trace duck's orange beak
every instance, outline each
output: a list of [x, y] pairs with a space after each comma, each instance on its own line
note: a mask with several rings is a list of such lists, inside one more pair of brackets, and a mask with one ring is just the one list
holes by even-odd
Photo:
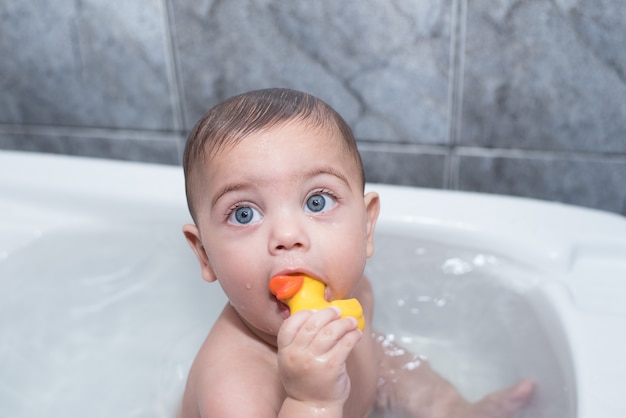
[[301, 276], [278, 275], [272, 278], [269, 283], [269, 287], [271, 292], [275, 295], [277, 299], [282, 301], [287, 300], [293, 297], [301, 288], [305, 279]]

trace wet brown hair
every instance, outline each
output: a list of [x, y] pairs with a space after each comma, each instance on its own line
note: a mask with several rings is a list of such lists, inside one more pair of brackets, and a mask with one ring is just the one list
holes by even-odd
[[235, 96], [211, 108], [197, 123], [189, 135], [183, 155], [183, 164], [187, 201], [192, 218], [196, 221], [196, 214], [194, 209], [192, 195], [197, 189], [197, 185], [204, 163], [225, 147], [235, 145], [245, 138], [252, 134], [267, 130], [280, 124], [292, 121], [304, 122], [307, 127], [338, 130], [342, 138], [345, 149], [353, 158], [361, 175], [361, 181], [364, 187], [365, 179], [362, 163], [351, 128], [335, 110], [323, 101], [309, 94], [294, 90], [278, 88], [251, 91]]

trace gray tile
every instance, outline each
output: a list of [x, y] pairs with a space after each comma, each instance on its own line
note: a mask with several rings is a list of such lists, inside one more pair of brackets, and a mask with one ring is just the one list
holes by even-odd
[[463, 156], [460, 160], [459, 173], [459, 188], [463, 190], [520, 196], [561, 202], [626, 214], [626, 160], [608, 159], [603, 160], [575, 158], [538, 158], [532, 157], [524, 158]]
[[164, 17], [159, 1], [121, 2], [57, 0], [53, 2], [43, 0], [0, 2], [0, 57], [0, 123], [88, 126], [156, 129], [170, 129], [174, 126], [166, 66]]
[[626, 152], [626, 142], [626, 12], [623, 0], [584, 1], [580, 0], [562, 1], [538, 0], [493, 2], [489, 0], [475, 0], [468, 3], [468, 11], [461, 143], [466, 145], [493, 146], [503, 148], [605, 152]]
[[180, 164], [178, 139], [174, 137], [170, 139], [159, 138], [151, 139], [124, 139], [97, 137], [84, 137], [60, 135], [14, 134], [0, 133], [0, 149], [39, 152], [114, 159], [178, 165]]
[[444, 187], [446, 160], [445, 154], [420, 150], [409, 147], [397, 146], [391, 147], [377, 145], [361, 144], [360, 151], [364, 166], [367, 182], [392, 184], [419, 187], [440, 188]]
[[191, 0], [173, 1], [175, 29], [186, 109], [186, 125], [189, 129], [209, 107], [230, 96], [248, 90], [278, 86], [294, 88], [309, 92], [325, 100], [343, 115], [360, 139], [441, 144], [447, 141], [448, 77], [451, 9], [451, 0], [346, 2], [297, 0], [289, 1], [234, 0], [221, 2], [199, 2]]

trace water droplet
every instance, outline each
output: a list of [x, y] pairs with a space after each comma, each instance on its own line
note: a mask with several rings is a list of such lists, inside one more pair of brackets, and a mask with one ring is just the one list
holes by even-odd
[[401, 338], [401, 342], [406, 345], [408, 345], [413, 344], [413, 338], [409, 336], [402, 336]]
[[473, 266], [466, 261], [459, 258], [450, 258], [444, 262], [441, 268], [444, 274], [457, 275], [461, 275], [469, 273], [473, 270]]
[[417, 356], [415, 356], [412, 361], [410, 361], [406, 363], [402, 366], [402, 369], [411, 371], [414, 370], [419, 367], [422, 362], [422, 360]]
[[489, 265], [493, 265], [497, 264], [497, 258], [491, 255], [481, 254], [477, 254], [474, 258], [472, 263], [476, 266], [481, 267]]

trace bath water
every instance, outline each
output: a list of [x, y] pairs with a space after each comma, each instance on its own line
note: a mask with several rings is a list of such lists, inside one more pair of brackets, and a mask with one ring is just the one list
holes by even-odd
[[226, 302], [218, 286], [207, 286], [201, 279], [197, 264], [181, 233], [181, 225], [167, 224], [149, 226], [83, 222], [79, 221], [72, 225], [65, 224], [43, 230], [23, 228], [24, 245], [6, 252], [0, 264], [0, 416], [21, 418], [40, 416], [64, 418], [88, 416], [98, 418], [121, 417], [173, 417], [180, 400], [188, 369], [200, 345]]
[[[55, 222], [53, 213], [48, 209], [49, 222], [27, 222], [11, 230], [18, 245], [0, 248], [0, 405], [4, 416], [19, 417], [43, 416], [50, 417], [172, 417], [178, 405], [191, 362], [226, 300], [218, 286], [206, 285], [177, 224], [110, 223], [99, 219], [77, 219]], [[538, 395], [525, 417], [573, 418], [572, 393], [563, 367], [541, 321], [536, 318], [527, 300], [533, 289], [532, 270], [494, 255], [391, 235], [378, 234], [376, 255], [366, 267], [376, 292], [375, 327], [402, 346], [427, 357], [435, 369], [454, 383], [468, 399], [476, 399], [491, 391], [513, 384], [522, 377], [537, 380]]]
[[373, 284], [375, 297], [374, 328], [403, 348], [426, 358], [435, 370], [453, 383], [466, 399], [476, 401], [491, 392], [511, 386], [521, 379], [530, 379], [536, 382], [537, 388], [531, 405], [520, 416], [530, 418], [575, 418], [575, 398], [573, 378], [566, 356], [556, 348], [549, 335], [555, 331], [546, 328], [530, 302], [537, 283], [532, 267], [495, 254], [487, 254], [476, 250], [396, 235], [379, 234], [376, 238], [376, 253], [368, 263], [366, 272]]

